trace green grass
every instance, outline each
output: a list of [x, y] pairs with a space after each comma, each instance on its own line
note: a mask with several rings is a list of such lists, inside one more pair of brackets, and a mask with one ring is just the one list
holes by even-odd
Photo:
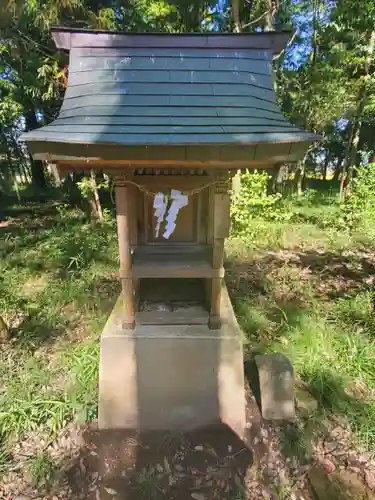
[[[254, 219], [245, 237], [232, 237], [227, 244], [227, 281], [237, 314], [246, 336], [246, 353], [250, 357], [259, 352], [285, 352], [292, 360], [297, 377], [303, 380], [319, 403], [319, 412], [311, 421], [300, 419], [295, 427], [286, 429], [283, 441], [288, 455], [301, 456], [309, 449], [309, 442], [321, 431], [321, 422], [338, 417], [347, 421], [354, 433], [354, 438], [372, 453], [375, 449], [375, 317], [373, 311], [374, 292], [370, 278], [375, 272], [371, 243], [367, 235], [360, 231], [349, 233], [338, 229], [331, 223], [339, 212], [335, 198], [313, 194], [299, 201], [294, 199], [288, 202], [293, 214], [290, 222], [270, 222]], [[100, 225], [87, 224], [80, 212], [59, 205], [35, 203], [8, 213], [0, 231], [0, 312], [11, 328], [11, 342], [0, 346], [0, 474], [7, 471], [12, 461], [12, 443], [27, 437], [30, 432], [36, 431], [50, 440], [72, 418], [82, 422], [96, 417], [99, 350], [99, 336], [120, 289], [118, 281], [113, 274], [118, 271], [117, 242], [114, 224], [110, 221]], [[29, 462], [31, 474], [38, 481], [46, 481], [53, 467], [46, 455], [37, 455]], [[138, 487], [149, 496], [158, 492], [157, 475], [146, 469]]]
[[32, 483], [36, 485], [40, 485], [49, 483], [52, 477], [54, 470], [54, 462], [48, 454], [44, 452], [41, 452], [29, 459], [27, 469], [31, 479]]
[[[9, 453], [12, 441], [24, 439], [30, 431], [37, 431], [51, 439], [65, 424], [75, 418], [89, 420], [96, 417], [99, 350], [98, 338], [119, 291], [119, 285], [112, 272], [117, 271], [117, 247], [114, 225], [109, 223], [95, 226], [85, 223], [80, 212], [48, 206], [36, 205], [33, 213], [26, 212], [20, 217], [16, 211], [16, 220], [8, 214], [8, 226], [0, 228], [0, 312], [11, 328], [11, 341], [0, 346], [0, 472], [5, 472], [12, 458]], [[35, 464], [38, 469], [39, 457]]]
[[[227, 247], [228, 280], [239, 321], [246, 335], [246, 347], [249, 358], [260, 352], [283, 352], [291, 359], [297, 377], [303, 380], [319, 403], [320, 416], [315, 425], [319, 432], [319, 419], [340, 417], [352, 428], [355, 440], [375, 455], [375, 315], [373, 311], [375, 292], [370, 278], [375, 272], [372, 244], [364, 233], [339, 231], [328, 221], [333, 221], [338, 206], [334, 198], [328, 205], [320, 199], [318, 207], [309, 201], [295, 202], [293, 222], [288, 224], [254, 221], [253, 235], [249, 238], [232, 238]], [[290, 457], [305, 452], [307, 432], [307, 422], [303, 422], [285, 439], [290, 449], [286, 451]], [[322, 224], [324, 213], [326, 222]]]
[[137, 478], [137, 483], [136, 488], [140, 499], [149, 500], [155, 500], [160, 497], [162, 491], [159, 485], [164, 476], [165, 476], [166, 472], [157, 473], [159, 471], [149, 466], [140, 471]]

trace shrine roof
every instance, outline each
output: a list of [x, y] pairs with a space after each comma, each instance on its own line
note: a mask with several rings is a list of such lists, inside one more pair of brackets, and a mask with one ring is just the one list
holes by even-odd
[[276, 100], [272, 70], [272, 56], [285, 46], [290, 33], [222, 34], [145, 34], [122, 33], [55, 28], [52, 33], [57, 47], [70, 52], [68, 84], [58, 118], [47, 126], [23, 134], [22, 139], [27, 142], [33, 152], [53, 153], [64, 145], [66, 155], [74, 145], [135, 146], [167, 146], [240, 145], [310, 143], [318, 138], [292, 125], [282, 114]]

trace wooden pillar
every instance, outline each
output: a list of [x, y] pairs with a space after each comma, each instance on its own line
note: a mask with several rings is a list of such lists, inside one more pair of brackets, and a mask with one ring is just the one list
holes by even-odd
[[134, 289], [131, 273], [132, 264], [131, 257], [130, 227], [131, 225], [130, 218], [136, 216], [136, 213], [131, 213], [129, 196], [129, 189], [125, 183], [120, 181], [115, 181], [116, 216], [117, 220], [117, 226], [119, 247], [120, 265], [120, 274], [122, 286], [123, 303], [125, 312], [124, 328], [133, 329], [135, 326]]
[[[225, 238], [229, 236], [230, 222], [230, 197], [228, 193], [228, 179], [227, 175], [222, 174], [218, 180], [213, 195], [213, 246], [212, 263], [213, 269], [219, 269], [223, 268], [224, 248]], [[220, 311], [222, 284], [223, 278], [214, 278], [211, 285], [210, 314], [209, 327], [212, 329], [217, 329], [221, 327]]]

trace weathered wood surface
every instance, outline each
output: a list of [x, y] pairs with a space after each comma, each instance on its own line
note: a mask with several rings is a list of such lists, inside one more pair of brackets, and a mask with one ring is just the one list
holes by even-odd
[[170, 262], [169, 263], [156, 261], [156, 259], [150, 258], [150, 261], [146, 263], [134, 263], [132, 268], [129, 270], [120, 270], [120, 277], [125, 279], [130, 277], [135, 279], [146, 278], [223, 278], [225, 273], [224, 268], [213, 269], [209, 263], [203, 262], [190, 263]]
[[[131, 239], [130, 234], [131, 218], [136, 215], [131, 213], [131, 200], [129, 196], [129, 188], [124, 184], [116, 183], [115, 188], [116, 212], [119, 249], [120, 268], [130, 270], [132, 265], [131, 252]], [[134, 290], [132, 279], [128, 277], [121, 280], [122, 284], [123, 304], [127, 320], [126, 321], [127, 328], [134, 328], [135, 324]]]
[[140, 325], [177, 325], [184, 325], [207, 324], [209, 316], [207, 311], [201, 310], [196, 310], [199, 309], [195, 307], [191, 308], [187, 307], [178, 311], [165, 312], [161, 311], [141, 311], [136, 314], [136, 322]]
[[226, 238], [229, 236], [230, 228], [230, 195], [225, 193], [215, 193], [214, 212], [214, 238], [216, 239]]

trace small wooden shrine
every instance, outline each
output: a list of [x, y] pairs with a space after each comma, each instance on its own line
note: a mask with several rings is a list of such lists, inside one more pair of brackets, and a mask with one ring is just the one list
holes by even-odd
[[[91, 169], [104, 171], [114, 179], [115, 188], [122, 294], [115, 309], [117, 325], [128, 339], [155, 337], [155, 330], [162, 340], [166, 328], [171, 328], [178, 339], [195, 337], [196, 350], [200, 350], [199, 339], [224, 339], [220, 332], [224, 322], [228, 329], [228, 301], [224, 280], [223, 255], [225, 238], [229, 235], [229, 180], [232, 173], [244, 168], [269, 168], [281, 162], [294, 162], [300, 159], [316, 136], [292, 126], [282, 115], [276, 101], [271, 65], [273, 55], [283, 48], [290, 35], [283, 33], [230, 34], [137, 34], [102, 32], [57, 28], [52, 31], [57, 47], [70, 52], [68, 85], [59, 117], [49, 125], [22, 135], [34, 157], [55, 163], [60, 171], [67, 174], [73, 171]], [[115, 399], [133, 400], [134, 395], [115, 396], [121, 377], [129, 382], [131, 375], [118, 371], [111, 376], [106, 374], [116, 365], [113, 352], [128, 349], [113, 343], [108, 359], [102, 339], [102, 363], [113, 367], [101, 368], [101, 387], [103, 426], [135, 425], [140, 419], [128, 418], [130, 404], [137, 408], [137, 403], [115, 403]], [[235, 357], [240, 374], [242, 369], [241, 347]], [[186, 327], [196, 325], [195, 334], [185, 335]], [[165, 417], [160, 417], [161, 425], [176, 425]], [[165, 391], [166, 378], [153, 391]], [[185, 403], [194, 407], [191, 389]], [[167, 367], [170, 379], [174, 377], [176, 368]], [[146, 411], [158, 413], [157, 402]], [[118, 366], [125, 364], [123, 359], [118, 359]], [[140, 393], [138, 376], [136, 392]], [[195, 369], [193, 356], [190, 369]], [[203, 419], [193, 418], [196, 424]]]

